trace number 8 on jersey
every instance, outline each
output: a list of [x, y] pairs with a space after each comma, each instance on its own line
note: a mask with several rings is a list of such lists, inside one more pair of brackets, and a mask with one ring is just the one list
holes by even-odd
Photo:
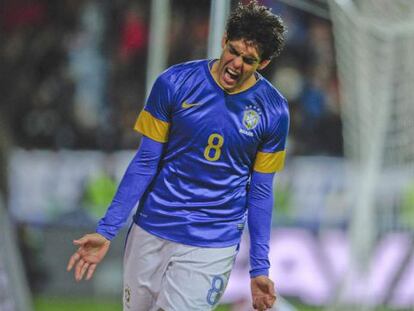
[[205, 149], [204, 152], [204, 157], [209, 161], [216, 161], [220, 158], [221, 154], [221, 147], [223, 146], [224, 140], [223, 136], [220, 135], [216, 133], [214, 133], [209, 136], [208, 140], [208, 144]]

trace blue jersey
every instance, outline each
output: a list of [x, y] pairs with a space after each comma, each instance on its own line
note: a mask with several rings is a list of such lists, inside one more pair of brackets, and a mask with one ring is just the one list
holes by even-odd
[[156, 141], [165, 143], [164, 152], [156, 175], [139, 202], [138, 210], [134, 218], [136, 223], [149, 232], [162, 238], [180, 243], [204, 247], [224, 247], [237, 244], [240, 240], [246, 217], [246, 197], [250, 176], [253, 170], [265, 173], [271, 173], [281, 170], [284, 164], [285, 148], [289, 119], [287, 104], [282, 95], [264, 78], [258, 74], [256, 84], [244, 91], [230, 94], [224, 91], [214, 79], [210, 71], [212, 61], [202, 60], [177, 65], [170, 68], [160, 75], [155, 83], [145, 106], [137, 120], [135, 129], [144, 135]]

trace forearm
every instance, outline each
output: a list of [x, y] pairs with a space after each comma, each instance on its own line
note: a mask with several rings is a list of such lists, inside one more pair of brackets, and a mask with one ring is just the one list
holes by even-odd
[[150, 139], [144, 136], [142, 139], [141, 144], [136, 154], [129, 165], [120, 183], [117, 191], [104, 217], [99, 221], [96, 232], [111, 240], [125, 224], [131, 212], [149, 185], [156, 174], [159, 162], [162, 154], [163, 144]]
[[250, 263], [251, 267], [250, 274], [252, 278], [260, 275], [264, 275], [268, 276], [269, 272], [270, 264], [268, 256], [269, 252], [269, 247], [271, 228], [273, 201], [273, 190], [272, 192], [273, 178], [274, 174], [270, 174], [254, 172], [253, 171], [250, 188], [248, 194], [248, 224], [250, 236]]

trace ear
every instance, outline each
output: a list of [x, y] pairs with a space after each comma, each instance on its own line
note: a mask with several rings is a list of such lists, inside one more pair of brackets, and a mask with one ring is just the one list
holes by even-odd
[[269, 64], [271, 60], [267, 59], [268, 60], [264, 60], [259, 63], [258, 70], [262, 70], [263, 69]]
[[227, 34], [225, 33], [224, 33], [222, 38], [221, 45], [221, 46], [223, 50], [228, 40], [227, 38]]

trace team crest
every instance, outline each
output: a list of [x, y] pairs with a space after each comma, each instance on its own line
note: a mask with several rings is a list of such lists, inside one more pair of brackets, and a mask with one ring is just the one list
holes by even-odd
[[244, 110], [243, 121], [242, 119], [243, 124], [247, 130], [253, 130], [258, 124], [260, 120], [261, 111], [259, 110], [261, 109], [254, 105], [247, 105], [245, 112]]
[[243, 124], [245, 128], [239, 128], [239, 133], [252, 137], [254, 136], [254, 132], [251, 131], [259, 124], [262, 113], [260, 109], [260, 108], [253, 104], [246, 106], [243, 115], [242, 124]]
[[245, 127], [249, 130], [250, 130], [254, 129], [257, 125], [259, 121], [259, 116], [257, 112], [253, 110], [246, 110], [244, 113], [243, 119], [243, 123]]

